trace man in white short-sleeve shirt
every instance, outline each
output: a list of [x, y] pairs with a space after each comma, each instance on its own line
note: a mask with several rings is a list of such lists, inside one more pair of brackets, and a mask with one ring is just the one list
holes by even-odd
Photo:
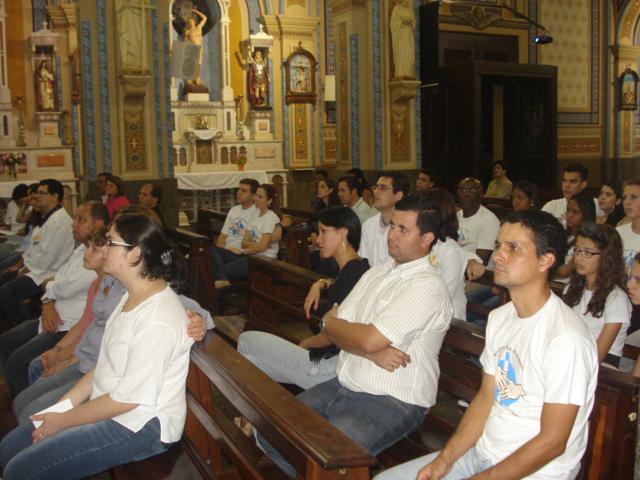
[[[452, 308], [447, 287], [429, 261], [428, 254], [442, 223], [433, 200], [422, 196], [412, 196], [397, 202], [388, 237], [390, 260], [386, 265], [376, 265], [364, 274], [342, 304], [325, 314], [321, 322], [321, 332], [304, 343], [305, 348], [326, 346], [333, 343], [342, 349], [337, 362], [337, 377], [317, 385], [300, 394], [298, 398], [316, 411], [374, 456], [411, 432], [421, 424], [429, 408], [435, 403], [439, 375], [438, 354], [452, 317]], [[259, 435], [259, 442], [270, 457], [290, 476], [295, 476], [293, 469], [276, 450]]]
[[479, 180], [470, 177], [464, 179], [458, 184], [457, 192], [461, 209], [457, 212], [459, 227], [459, 235], [458, 242], [470, 257], [479, 256], [486, 265], [494, 249], [495, 240], [500, 226], [500, 222], [493, 212], [481, 205], [481, 201], [483, 194], [483, 187]]
[[483, 380], [479, 391], [467, 410], [456, 431], [441, 451], [397, 467], [377, 476], [379, 480], [416, 478], [420, 480], [447, 478], [469, 478], [481, 473], [488, 478], [574, 479], [577, 474], [587, 443], [588, 419], [593, 403], [597, 384], [598, 360], [595, 341], [586, 323], [549, 289], [548, 279], [566, 252], [566, 235], [562, 226], [547, 212], [526, 211], [508, 216], [499, 232], [495, 257], [495, 282], [509, 290], [512, 301], [490, 313], [487, 329], [485, 348], [480, 359], [483, 369]]
[[395, 204], [407, 195], [409, 190], [409, 181], [405, 175], [397, 172], [382, 172], [373, 188], [374, 206], [378, 213], [363, 223], [360, 244], [358, 252], [359, 256], [368, 260], [370, 266], [385, 264], [389, 259], [387, 243], [387, 237], [392, 216], [395, 209]]
[[[574, 163], [563, 168], [562, 175], [562, 189], [563, 197], [549, 201], [542, 208], [542, 210], [551, 214], [556, 218], [566, 227], [566, 215], [568, 200], [576, 194], [581, 192], [587, 187], [588, 177], [588, 169], [583, 165], [578, 163]], [[596, 210], [596, 216], [602, 215], [602, 210], [600, 209], [596, 198], [594, 198], [594, 202]]]

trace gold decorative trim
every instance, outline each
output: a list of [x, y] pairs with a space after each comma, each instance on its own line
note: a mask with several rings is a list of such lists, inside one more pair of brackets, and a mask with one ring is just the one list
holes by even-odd
[[558, 138], [558, 154], [593, 154], [601, 152], [601, 137], [588, 137], [586, 138]]
[[482, 30], [494, 23], [502, 19], [501, 9], [475, 5], [471, 6], [465, 5], [454, 5], [451, 6], [451, 15], [460, 19], [474, 28], [478, 30]]
[[295, 158], [296, 162], [309, 159], [308, 158], [307, 131], [306, 104], [295, 104], [294, 111], [294, 132]]

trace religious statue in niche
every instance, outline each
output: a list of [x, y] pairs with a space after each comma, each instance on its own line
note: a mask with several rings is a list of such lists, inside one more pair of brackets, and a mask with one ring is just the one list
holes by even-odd
[[43, 59], [40, 64], [35, 76], [37, 95], [37, 105], [39, 111], [51, 111], [55, 110], [55, 101], [54, 97], [55, 93], [55, 78], [53, 74], [47, 66], [47, 60]]
[[313, 55], [302, 47], [301, 42], [284, 63], [286, 74], [286, 103], [315, 103], [316, 99], [316, 73], [317, 63]]
[[397, 80], [406, 79], [415, 79], [415, 40], [414, 33], [416, 26], [416, 20], [411, 0], [395, 0], [395, 5], [392, 10], [389, 23], [391, 34], [394, 73], [393, 77]]
[[122, 69], [130, 71], [140, 71], [146, 68], [145, 56], [143, 51], [144, 45], [143, 41], [144, 29], [144, 22], [143, 13], [148, 6], [148, 0], [116, 0], [115, 4], [116, 8], [119, 38], [119, 46]]
[[619, 82], [620, 110], [636, 110], [637, 106], [637, 87], [639, 78], [636, 72], [631, 69], [629, 64], [620, 77]]
[[178, 0], [173, 4], [172, 11], [173, 19], [172, 24], [174, 28], [183, 39], [186, 44], [194, 45], [198, 47], [198, 57], [192, 54], [193, 59], [184, 59], [193, 61], [195, 64], [195, 78], [185, 79], [184, 90], [185, 93], [208, 93], [208, 88], [203, 82], [201, 76], [202, 67], [204, 62], [204, 37], [213, 27], [216, 21], [213, 17], [205, 0]]
[[252, 57], [251, 52], [247, 52], [248, 64], [248, 79], [249, 101], [253, 109], [268, 107], [269, 76], [267, 59], [262, 50], [256, 49]]

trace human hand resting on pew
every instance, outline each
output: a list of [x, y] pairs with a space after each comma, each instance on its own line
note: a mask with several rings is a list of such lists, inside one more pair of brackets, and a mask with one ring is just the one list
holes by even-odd
[[468, 261], [466, 269], [466, 275], [468, 280], [471, 281], [475, 280], [483, 276], [487, 268], [481, 263], [473, 259]]
[[375, 363], [381, 368], [391, 372], [398, 368], [407, 366], [407, 364], [411, 362], [411, 357], [407, 354], [396, 348], [391, 346], [388, 346], [377, 352], [367, 355], [367, 358]]
[[187, 334], [196, 341], [200, 341], [204, 339], [207, 329], [206, 323], [202, 316], [196, 313], [191, 310], [187, 309], [186, 311], [189, 321], [187, 328]]

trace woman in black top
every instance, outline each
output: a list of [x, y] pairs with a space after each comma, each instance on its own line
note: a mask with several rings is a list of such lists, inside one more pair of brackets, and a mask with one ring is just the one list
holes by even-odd
[[[304, 307], [309, 319], [312, 315], [321, 316], [336, 303], [340, 304], [350, 292], [362, 275], [369, 267], [367, 260], [359, 258], [357, 254], [361, 233], [360, 223], [355, 213], [348, 207], [334, 207], [319, 213], [319, 235], [317, 241], [322, 259], [334, 258], [339, 266], [339, 273], [334, 280], [322, 279], [313, 284], [306, 298]], [[275, 380], [281, 383], [291, 383], [306, 389], [336, 376], [335, 368], [338, 350], [332, 347], [326, 348], [313, 348], [323, 343], [317, 341], [317, 335], [306, 339], [298, 346], [274, 335], [262, 332], [250, 331], [242, 334], [238, 340], [238, 351]], [[327, 290], [325, 298], [321, 299], [321, 290]], [[312, 360], [310, 350], [314, 354]]]

